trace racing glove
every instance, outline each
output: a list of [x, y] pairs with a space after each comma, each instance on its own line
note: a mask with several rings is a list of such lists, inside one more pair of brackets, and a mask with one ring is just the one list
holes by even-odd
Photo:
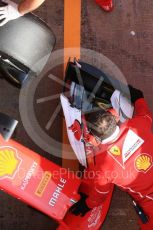
[[5, 25], [8, 21], [16, 19], [22, 16], [18, 10], [18, 4], [15, 3], [9, 0], [3, 0], [1, 1], [5, 3], [8, 5], [2, 6], [0, 8], [0, 26], [1, 26]]
[[91, 210], [87, 205], [86, 202], [87, 195], [86, 195], [82, 193], [80, 193], [81, 197], [81, 199], [71, 207], [70, 212], [77, 216], [80, 215], [82, 216], [80, 217], [84, 217], [87, 212]]
[[134, 103], [139, 99], [142, 98], [144, 98], [143, 92], [140, 90], [135, 88], [130, 85], [128, 85], [129, 87], [129, 89], [131, 97], [131, 102]]

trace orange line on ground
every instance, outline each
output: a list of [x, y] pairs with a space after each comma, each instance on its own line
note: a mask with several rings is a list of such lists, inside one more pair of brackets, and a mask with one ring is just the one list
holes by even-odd
[[[69, 57], [74, 58], [76, 57], [77, 59], [80, 58], [80, 51], [81, 31], [81, 0], [64, 0], [64, 69], [65, 71], [66, 64], [69, 58]], [[62, 166], [66, 168], [71, 168], [69, 169], [77, 170], [78, 168], [78, 162], [76, 159], [73, 150], [72, 153], [68, 155], [72, 158], [76, 160], [71, 160], [65, 159], [65, 156], [66, 154], [63, 150], [62, 157]], [[69, 143], [68, 141], [66, 129], [65, 122], [63, 122], [63, 143]], [[71, 53], [71, 49], [69, 50], [69, 54], [67, 54], [66, 49], [66, 48], [72, 48], [72, 51]], [[74, 55], [74, 50], [73, 48], [78, 48], [75, 50], [75, 54]]]

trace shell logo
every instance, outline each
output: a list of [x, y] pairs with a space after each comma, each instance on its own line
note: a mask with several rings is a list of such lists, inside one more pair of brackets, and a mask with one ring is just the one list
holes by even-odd
[[151, 168], [153, 164], [152, 163], [152, 157], [150, 155], [146, 154], [142, 154], [138, 156], [135, 161], [135, 166], [138, 171], [142, 172], [146, 172]]
[[9, 178], [13, 178], [15, 174], [18, 169], [19, 163], [20, 165], [21, 160], [18, 156], [17, 154], [17, 150], [11, 147], [5, 146], [7, 147], [1, 147], [0, 150], [0, 179]]

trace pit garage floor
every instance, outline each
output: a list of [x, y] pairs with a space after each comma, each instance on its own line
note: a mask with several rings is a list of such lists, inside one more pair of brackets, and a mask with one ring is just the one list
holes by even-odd
[[[145, 97], [149, 104], [153, 113], [153, 62], [153, 38], [153, 22], [152, 18], [153, 4], [152, 0], [141, 1], [137, 0], [114, 0], [115, 7], [113, 12], [109, 14], [104, 12], [95, 4], [94, 0], [82, 0], [81, 35], [81, 47], [93, 50], [104, 55], [116, 65], [122, 72], [129, 83], [143, 90]], [[31, 230], [35, 229], [40, 230], [52, 230], [56, 229], [56, 225], [53, 220], [39, 213], [0, 191], [0, 198], [1, 202], [0, 209], [0, 230]], [[18, 108], [19, 90], [13, 87], [3, 80], [0, 80], [0, 111], [9, 114], [19, 120], [19, 124], [14, 137], [18, 141], [55, 162], [61, 164], [61, 160], [54, 156], [50, 155], [40, 148], [27, 134], [22, 124]], [[106, 220], [102, 229], [105, 230], [138, 230], [136, 215], [129, 197], [123, 192], [116, 188], [113, 197], [111, 207]], [[36, 11], [35, 13], [45, 20], [52, 28], [57, 38], [55, 50], [63, 49], [63, 39], [64, 31], [63, 26], [64, 14], [64, 10], [63, 0], [46, 0], [45, 4]], [[61, 88], [46, 77], [42, 81], [39, 85], [35, 94], [38, 99], [52, 94], [56, 94], [60, 92]], [[39, 122], [44, 126], [57, 106], [59, 98], [53, 102], [48, 101], [46, 104], [36, 108]], [[62, 138], [62, 129], [58, 128], [59, 132], [52, 132], [58, 127], [62, 127], [60, 116], [56, 116], [52, 129], [48, 131], [48, 135], [53, 135], [55, 139], [61, 142]], [[54, 72], [59, 78], [63, 78], [62, 67], [55, 68]]]

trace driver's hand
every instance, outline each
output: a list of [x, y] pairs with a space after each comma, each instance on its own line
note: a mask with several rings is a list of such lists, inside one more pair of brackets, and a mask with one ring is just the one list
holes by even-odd
[[7, 4], [6, 6], [1, 6], [0, 9], [0, 26], [1, 26], [5, 25], [8, 21], [16, 19], [22, 16], [23, 15], [19, 13], [18, 9], [18, 5], [15, 3], [9, 0], [3, 0], [1, 1]]

